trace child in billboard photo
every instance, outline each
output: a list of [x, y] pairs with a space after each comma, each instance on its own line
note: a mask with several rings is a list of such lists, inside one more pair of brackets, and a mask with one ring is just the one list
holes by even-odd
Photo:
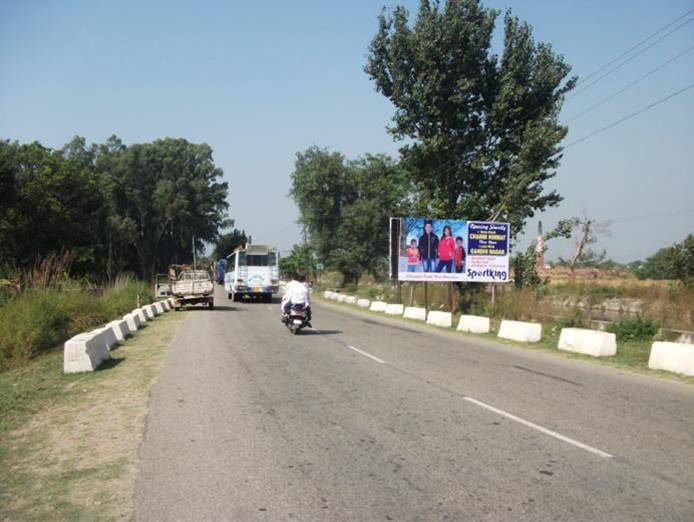
[[432, 220], [424, 220], [424, 232], [420, 238], [418, 245], [422, 267], [424, 272], [433, 272], [436, 267], [436, 262], [438, 251], [439, 238], [433, 231]]
[[455, 273], [463, 273], [465, 264], [466, 253], [463, 244], [463, 237], [458, 236], [455, 241], [456, 245], [455, 250]]
[[420, 254], [416, 239], [411, 239], [410, 246], [406, 249], [407, 261], [407, 272], [416, 272]]
[[439, 261], [435, 272], [441, 272], [445, 269], [447, 273], [452, 273], [456, 245], [452, 235], [452, 228], [448, 225], [443, 226], [443, 236], [438, 243], [438, 255]]

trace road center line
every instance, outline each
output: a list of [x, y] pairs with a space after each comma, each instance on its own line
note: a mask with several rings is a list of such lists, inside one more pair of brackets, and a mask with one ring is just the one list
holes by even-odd
[[482, 402], [470, 397], [463, 397], [463, 399], [495, 413], [508, 418], [540, 432], [580, 448], [604, 458], [612, 458], [612, 455], [600, 450], [543, 427], [504, 411]]
[[348, 348], [377, 362], [383, 364], [385, 363], [385, 361], [379, 358], [359, 349], [353, 346], [349, 345], [348, 344]]

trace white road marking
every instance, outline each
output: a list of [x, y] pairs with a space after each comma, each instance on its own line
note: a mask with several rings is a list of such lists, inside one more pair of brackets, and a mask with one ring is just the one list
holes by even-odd
[[269, 306], [266, 307], [266, 308], [271, 311], [273, 311], [273, 308]]
[[348, 348], [377, 362], [383, 364], [385, 363], [385, 361], [379, 358], [359, 349], [353, 346], [349, 345], [348, 344]]
[[463, 399], [474, 404], [527, 426], [540, 432], [580, 448], [604, 458], [612, 458], [611, 454], [605, 452], [587, 445], [563, 435], [516, 416], [487, 404], [470, 397], [463, 397]]

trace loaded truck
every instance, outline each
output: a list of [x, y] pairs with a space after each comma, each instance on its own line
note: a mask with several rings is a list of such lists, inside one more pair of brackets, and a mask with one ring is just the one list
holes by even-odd
[[210, 309], [214, 307], [214, 288], [212, 280], [208, 271], [204, 270], [194, 269], [189, 266], [183, 265], [172, 265], [169, 269], [170, 290], [171, 295], [174, 299], [174, 309], [179, 311], [182, 306], [197, 304], [207, 305]]
[[273, 294], [279, 293], [279, 272], [278, 265], [279, 257], [277, 249], [268, 245], [256, 244], [248, 244], [243, 247], [239, 247], [226, 258], [225, 289], [230, 300], [239, 301], [245, 297], [256, 297], [265, 302], [271, 302]]

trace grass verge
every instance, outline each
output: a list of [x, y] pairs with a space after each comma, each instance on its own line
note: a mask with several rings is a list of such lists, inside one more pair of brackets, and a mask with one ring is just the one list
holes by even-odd
[[[342, 307], [383, 318], [414, 324], [436, 331], [453, 332], [463, 337], [479, 338], [519, 348], [547, 352], [563, 357], [581, 360], [644, 374], [687, 383], [694, 384], [694, 377], [687, 376], [665, 371], [648, 369], [648, 361], [652, 342], [648, 340], [638, 340], [618, 341], [617, 355], [610, 357], [595, 357], [569, 352], [561, 351], [557, 348], [561, 327], [553, 324], [543, 324], [542, 340], [537, 343], [520, 343], [504, 339], [499, 339], [495, 333], [483, 334], [476, 334], [459, 332], [455, 331], [460, 315], [454, 313], [453, 320], [454, 328], [445, 328], [428, 325], [421, 321], [411, 320], [396, 316], [386, 316], [382, 313], [374, 312], [356, 306], [324, 299], [314, 294], [311, 299], [329, 304]], [[499, 320], [492, 320], [492, 330], [498, 330]]]
[[147, 408], [149, 390], [165, 358], [172, 340], [187, 313], [180, 312], [161, 315], [112, 352], [112, 361], [96, 372], [66, 375], [62, 374], [63, 352], [59, 349], [38, 357], [26, 365], [0, 374], [0, 520], [119, 520], [129, 518], [132, 512], [133, 487], [136, 471], [137, 450], [142, 436]]

